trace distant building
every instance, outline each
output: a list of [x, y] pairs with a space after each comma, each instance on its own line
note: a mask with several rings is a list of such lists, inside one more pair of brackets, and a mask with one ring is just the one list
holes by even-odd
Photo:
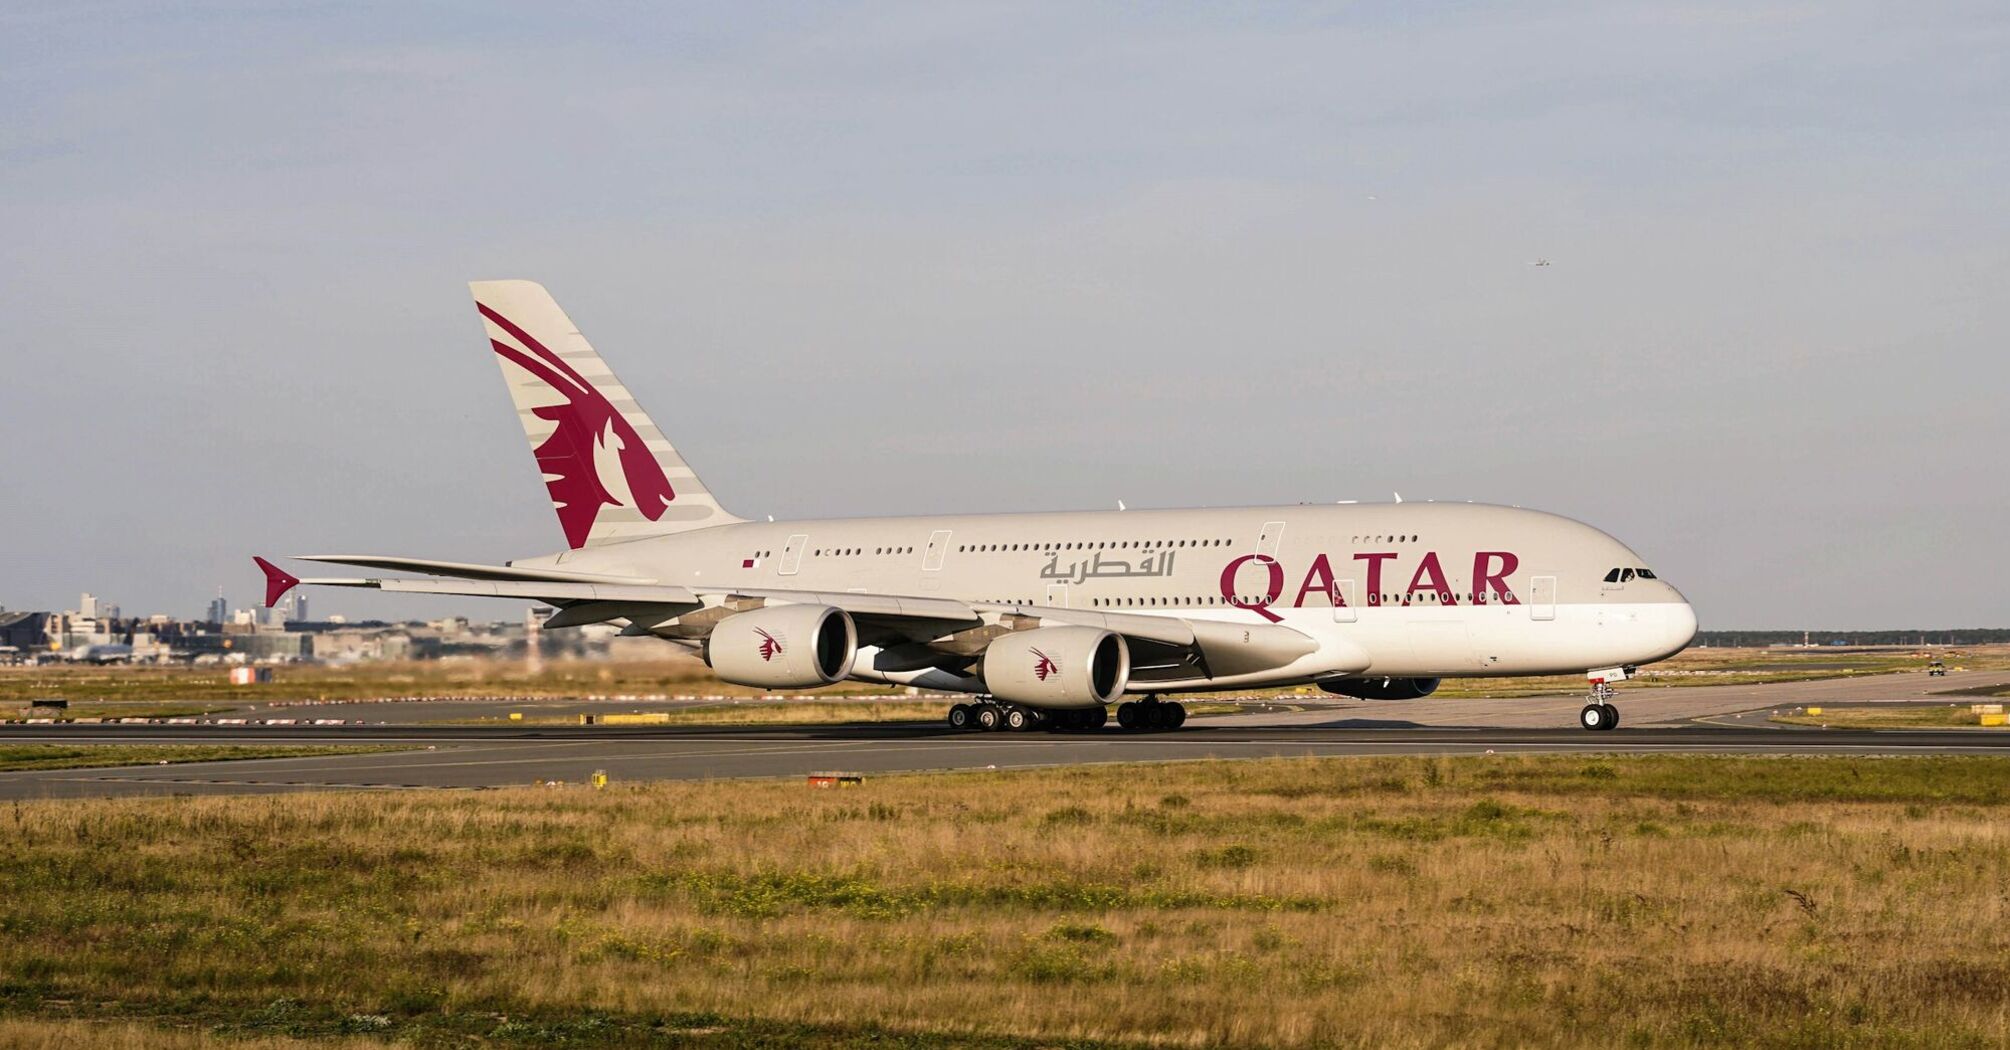
[[0, 613], [0, 647], [11, 647], [23, 653], [45, 651], [49, 646], [48, 630], [52, 614], [37, 612]]
[[313, 637], [307, 633], [289, 632], [258, 632], [233, 635], [229, 640], [229, 652], [254, 660], [305, 660], [314, 656]]
[[229, 615], [229, 608], [221, 587], [219, 588], [217, 596], [207, 604], [206, 622], [221, 624], [226, 621]]
[[100, 617], [99, 606], [99, 598], [88, 592], [84, 592], [81, 596], [78, 611], [78, 615], [86, 619], [96, 619]]

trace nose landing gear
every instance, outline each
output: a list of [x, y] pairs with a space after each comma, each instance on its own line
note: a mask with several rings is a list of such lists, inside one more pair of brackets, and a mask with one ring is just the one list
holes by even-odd
[[1630, 666], [1591, 671], [1587, 676], [1591, 684], [1589, 702], [1580, 710], [1580, 724], [1583, 729], [1591, 731], [1601, 731], [1615, 729], [1620, 720], [1619, 711], [1611, 702], [1616, 694], [1610, 683], [1629, 679], [1635, 672], [1635, 668]]

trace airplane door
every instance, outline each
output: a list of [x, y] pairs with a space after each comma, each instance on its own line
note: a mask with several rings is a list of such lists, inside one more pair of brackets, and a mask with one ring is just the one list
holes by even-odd
[[1534, 576], [1531, 582], [1530, 619], [1540, 621], [1554, 620], [1556, 615], [1557, 580], [1556, 576]]
[[797, 574], [807, 541], [807, 534], [796, 534], [787, 538], [778, 570], [779, 575], [788, 576]]
[[1256, 548], [1256, 554], [1273, 559], [1276, 558], [1282, 534], [1285, 528], [1285, 522], [1273, 521], [1264, 524], [1260, 533]]
[[1065, 583], [1048, 583], [1046, 603], [1049, 607], [1062, 608], [1068, 608], [1068, 593], [1069, 585]]
[[1356, 622], [1355, 596], [1355, 582], [1351, 579], [1336, 580], [1332, 592], [1334, 604], [1332, 609], [1334, 622]]
[[925, 549], [922, 570], [927, 571], [938, 571], [943, 567], [944, 559], [952, 530], [936, 530], [931, 533]]

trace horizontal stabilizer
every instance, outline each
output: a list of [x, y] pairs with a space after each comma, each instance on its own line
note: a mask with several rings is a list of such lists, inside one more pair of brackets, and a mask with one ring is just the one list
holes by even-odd
[[265, 606], [269, 608], [275, 606], [278, 600], [300, 583], [299, 579], [285, 572], [262, 557], [254, 556], [254, 561], [266, 577]]

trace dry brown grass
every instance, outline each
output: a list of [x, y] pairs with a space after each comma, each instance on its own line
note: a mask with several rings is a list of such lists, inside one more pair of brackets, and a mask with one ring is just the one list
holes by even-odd
[[246, 1036], [220, 1035], [201, 1029], [178, 1029], [124, 1022], [0, 1020], [0, 1046], [13, 1050], [75, 1050], [81, 1046], [103, 1050], [374, 1050], [392, 1045], [384, 1041], [354, 1037], [326, 1039], [303, 1039], [280, 1036]]
[[[660, 661], [551, 660], [535, 671], [518, 660], [465, 659], [344, 665], [291, 665], [275, 667], [273, 683], [238, 687], [228, 682], [228, 669], [218, 666], [94, 666], [0, 667], [0, 706], [12, 707], [46, 695], [80, 701], [147, 704], [205, 702], [206, 707], [305, 699], [328, 700], [389, 697], [541, 697], [574, 699], [587, 696], [676, 695], [756, 696], [767, 691], [719, 682], [696, 657], [668, 656]], [[849, 682], [812, 693], [780, 691], [789, 695], [832, 695], [885, 693], [888, 686]]]
[[[1771, 721], [1787, 724], [1841, 728], [1874, 729], [1931, 728], [1951, 729], [1956, 728], [1981, 729], [1980, 716], [1972, 711], [1969, 703], [1943, 704], [1893, 704], [1844, 706], [1822, 705], [1820, 714], [1810, 714], [1803, 708], [1790, 708], [1769, 717]], [[1988, 727], [1991, 731], [2010, 732], [2000, 727]]]
[[1283, 760], [873, 779], [857, 790], [815, 791], [787, 782], [666, 784], [614, 789], [23, 804], [0, 816], [9, 844], [0, 872], [0, 1012], [46, 1014], [53, 999], [106, 1011], [196, 1016], [256, 1033], [279, 1001], [285, 1031], [341, 1033], [342, 1018], [383, 1015], [400, 1039], [466, 1035], [504, 1044], [553, 1038], [549, 1024], [589, 1016], [602, 1040], [637, 1042], [655, 1019], [717, 1026], [720, 1045], [871, 1042], [878, 1026], [928, 1042], [1098, 1040], [1174, 1045], [1967, 1046], [2010, 1040], [2010, 831], [2003, 797], [2010, 763], [1992, 759], [1502, 758]]
[[155, 745], [133, 744], [96, 745], [0, 743], [0, 772], [107, 767], [275, 758], [296, 758], [406, 750], [405, 746], [365, 745]]
[[[188, 713], [277, 700], [330, 700], [397, 696], [575, 698], [590, 696], [684, 695], [759, 696], [765, 691], [720, 683], [695, 657], [669, 655], [657, 661], [552, 661], [534, 673], [520, 660], [453, 660], [337, 666], [291, 666], [276, 668], [274, 683], [252, 687], [230, 686], [224, 667], [81, 666], [0, 667], [0, 715], [36, 697], [55, 696], [73, 700], [73, 714], [134, 715], [167, 712]], [[1924, 670], [1927, 656], [1897, 650], [1763, 649], [1692, 649], [1644, 670], [1646, 675], [1628, 688], [1770, 682]], [[1535, 678], [1447, 679], [1439, 696], [1514, 696], [1583, 691], [1581, 674]], [[1951, 667], [1988, 670], [2010, 669], [2010, 646], [1980, 646], [1945, 655]], [[809, 697], [885, 693], [887, 686], [852, 683], [827, 689], [787, 695]], [[1324, 696], [1317, 689], [1248, 691], [1256, 696]], [[94, 707], [78, 701], [113, 702]]]
[[[763, 701], [677, 709], [664, 712], [667, 725], [811, 725], [898, 722], [942, 722], [955, 700], [948, 699], [906, 702], [855, 700], [830, 701], [802, 699], [773, 702]], [[578, 725], [578, 715], [541, 715], [528, 708], [521, 719], [511, 720], [507, 716], [441, 720], [450, 724], [485, 725]], [[1190, 702], [1187, 707], [1190, 718], [1242, 712], [1240, 704]]]

